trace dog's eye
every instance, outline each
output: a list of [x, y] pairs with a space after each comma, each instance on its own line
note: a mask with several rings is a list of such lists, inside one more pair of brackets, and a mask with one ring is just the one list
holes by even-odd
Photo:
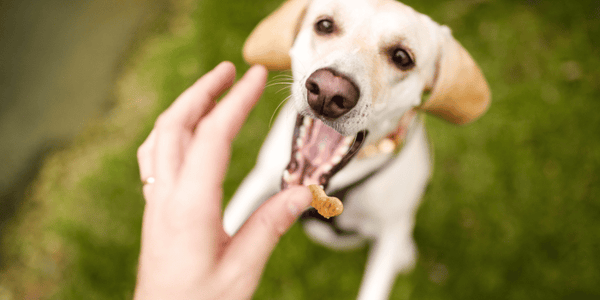
[[333, 33], [335, 29], [335, 24], [334, 26], [333, 20], [326, 18], [328, 19], [323, 19], [319, 21], [315, 24], [315, 30], [318, 34], [322, 34], [323, 35]]
[[402, 70], [407, 70], [413, 67], [414, 63], [407, 51], [401, 48], [397, 48], [392, 51], [392, 59], [395, 65]]

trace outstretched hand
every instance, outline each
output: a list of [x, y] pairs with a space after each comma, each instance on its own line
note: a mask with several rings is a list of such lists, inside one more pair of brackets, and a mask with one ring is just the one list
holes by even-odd
[[264, 89], [267, 73], [263, 66], [253, 66], [218, 104], [214, 100], [233, 84], [235, 77], [235, 68], [232, 63], [223, 62], [201, 78], [178, 98], [158, 119], [153, 130], [137, 151], [141, 177], [144, 182], [143, 192], [146, 202], [143, 219], [141, 249], [135, 299], [239, 299], [250, 298], [255, 290], [269, 256], [282, 234], [287, 231], [297, 217], [311, 203], [311, 194], [306, 187], [294, 187], [279, 193], [267, 201], [256, 211], [233, 237], [228, 236], [223, 229], [221, 217], [222, 197], [222, 184], [229, 160], [231, 142]]

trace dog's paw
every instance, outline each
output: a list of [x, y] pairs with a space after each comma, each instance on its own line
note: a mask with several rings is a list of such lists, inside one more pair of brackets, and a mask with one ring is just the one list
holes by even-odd
[[349, 250], [358, 248], [362, 246], [366, 243], [366, 239], [359, 234], [339, 235], [329, 225], [317, 220], [308, 220], [303, 223], [303, 227], [308, 237], [315, 242], [332, 249], [337, 250]]
[[415, 267], [418, 256], [418, 250], [412, 238], [409, 238], [406, 242], [401, 245], [397, 254], [395, 263], [397, 268], [398, 272], [403, 273], [407, 273], [411, 271]]

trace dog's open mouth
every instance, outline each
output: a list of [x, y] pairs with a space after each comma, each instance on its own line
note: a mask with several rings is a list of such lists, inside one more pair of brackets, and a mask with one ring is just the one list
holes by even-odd
[[326, 188], [330, 178], [346, 165], [359, 150], [364, 142], [368, 132], [366, 131], [360, 131], [354, 136], [343, 136], [329, 126], [325, 125], [322, 121], [298, 114], [293, 135], [291, 158], [289, 163], [283, 173], [282, 182], [282, 190], [294, 185], [306, 185], [315, 184], [320, 185]]

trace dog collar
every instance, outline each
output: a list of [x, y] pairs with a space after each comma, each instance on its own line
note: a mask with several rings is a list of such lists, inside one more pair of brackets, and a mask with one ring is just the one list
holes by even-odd
[[356, 159], [361, 159], [374, 157], [380, 155], [389, 154], [393, 153], [395, 156], [401, 151], [406, 142], [408, 135], [414, 130], [412, 130], [415, 126], [418, 114], [415, 108], [411, 108], [403, 114], [398, 123], [398, 126], [391, 132], [383, 138], [367, 145], [363, 146], [356, 156]]

